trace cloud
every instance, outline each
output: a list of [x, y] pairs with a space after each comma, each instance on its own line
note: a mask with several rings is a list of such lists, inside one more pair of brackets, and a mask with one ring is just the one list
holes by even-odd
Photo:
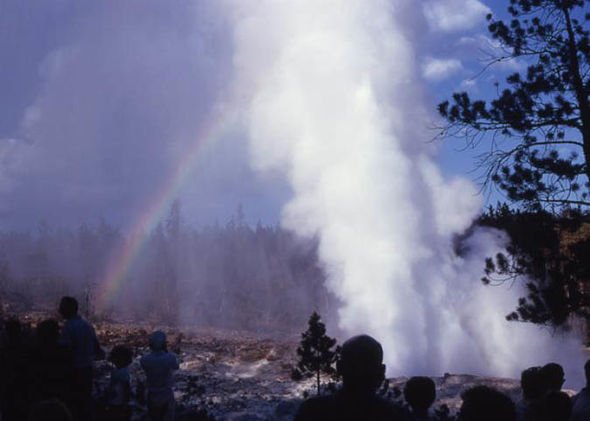
[[[0, 139], [27, 139], [23, 142], [0, 141], [0, 228], [32, 225], [42, 218], [59, 225], [69, 225], [103, 216], [121, 226], [135, 218], [160, 194], [186, 153], [192, 149], [204, 127], [208, 125], [212, 109], [219, 106], [231, 76], [231, 40], [228, 36], [225, 18], [215, 1], [161, 3], [157, 0], [85, 3], [65, 0], [64, 9], [77, 12], [59, 14], [55, 19], [36, 22], [48, 28], [31, 28], [26, 16], [43, 12], [20, 7], [22, 16], [14, 14], [15, 33], [55, 33], [59, 27], [62, 35], [40, 52], [36, 43], [35, 60], [29, 60], [36, 71], [18, 84], [25, 86], [33, 80], [35, 89], [22, 98], [4, 99], [3, 104], [15, 104], [11, 112], [19, 115], [17, 127], [0, 132]], [[232, 140], [211, 143], [199, 154], [208, 156], [196, 165], [182, 192], [183, 208], [194, 213], [196, 221], [213, 222], [217, 216], [223, 221], [222, 207], [232, 211], [243, 196], [256, 190], [254, 176], [248, 173], [248, 158], [236, 144], [243, 139], [235, 136]], [[0, 40], [0, 57], [18, 56], [14, 46]], [[7, 69], [0, 87], [21, 76]], [[212, 203], [219, 204], [205, 216], [198, 214]], [[23, 44], [23, 55], [33, 57], [30, 44]]]
[[486, 14], [492, 12], [489, 8], [478, 0], [429, 0], [424, 2], [423, 9], [430, 28], [434, 31], [447, 32], [453, 32], [467, 30], [476, 27], [484, 22]]
[[443, 80], [461, 71], [463, 68], [461, 61], [454, 59], [444, 59], [426, 58], [424, 64], [423, 62], [422, 71], [423, 77], [428, 80], [434, 82]]

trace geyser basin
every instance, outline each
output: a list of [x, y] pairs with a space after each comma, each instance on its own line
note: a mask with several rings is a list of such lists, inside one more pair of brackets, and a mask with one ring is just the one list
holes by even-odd
[[556, 338], [536, 326], [510, 323], [503, 319], [523, 292], [516, 286], [484, 287], [480, 281], [485, 257], [497, 253], [506, 241], [498, 232], [476, 230], [467, 241], [468, 252], [460, 257], [453, 254], [452, 239], [466, 229], [481, 210], [481, 203], [472, 184], [465, 179], [444, 180], [436, 166], [426, 126], [432, 118], [422, 101], [422, 84], [416, 64], [418, 53], [408, 37], [413, 21], [414, 0], [320, 1], [276, 1], [229, 2], [234, 17], [236, 100], [245, 108], [244, 122], [248, 129], [253, 166], [261, 171], [281, 171], [289, 181], [294, 194], [283, 209], [282, 224], [302, 236], [317, 235], [320, 241], [319, 254], [329, 273], [328, 286], [343, 304], [339, 310], [340, 326], [346, 334], [369, 333], [383, 342], [390, 374], [440, 374], [445, 371], [516, 377], [526, 367], [555, 360], [578, 372], [582, 361], [580, 340], [570, 335]]

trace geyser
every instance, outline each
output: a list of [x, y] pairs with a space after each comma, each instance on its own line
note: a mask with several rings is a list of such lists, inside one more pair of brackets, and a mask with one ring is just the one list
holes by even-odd
[[319, 253], [329, 275], [328, 286], [341, 302], [339, 313], [340, 328], [347, 334], [370, 333], [383, 343], [390, 374], [440, 374], [445, 371], [516, 377], [525, 367], [555, 360], [580, 372], [581, 346], [574, 336], [552, 337], [549, 332], [535, 326], [505, 322], [504, 318], [522, 292], [516, 284], [485, 288], [480, 281], [484, 258], [498, 251], [506, 241], [500, 233], [479, 230], [467, 242], [468, 253], [460, 257], [453, 253], [452, 238], [466, 229], [482, 207], [472, 183], [462, 179], [444, 180], [436, 167], [425, 127], [431, 117], [423, 104], [415, 52], [406, 34], [414, 23], [408, 13], [415, 0], [365, 0], [361, 2], [341, 0], [245, 1], [229, 2], [235, 23], [235, 43], [236, 101], [244, 107], [253, 167], [261, 171], [278, 171], [287, 178], [294, 194], [283, 210], [282, 223], [302, 236], [317, 235], [320, 242]]

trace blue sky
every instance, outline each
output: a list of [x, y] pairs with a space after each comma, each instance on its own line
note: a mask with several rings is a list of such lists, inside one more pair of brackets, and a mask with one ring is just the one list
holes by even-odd
[[[43, 218], [58, 226], [103, 218], [123, 226], [139, 214], [163, 175], [169, 173], [183, 150], [226, 88], [232, 58], [227, 19], [215, 0], [189, 2], [129, 1], [80, 2], [75, 0], [30, 1], [0, 0], [0, 179], [0, 229], [31, 227]], [[523, 66], [519, 62], [508, 62], [476, 77], [482, 68], [486, 52], [494, 54], [494, 44], [487, 35], [485, 17], [489, 11], [502, 15], [508, 0], [416, 0], [420, 24], [411, 31], [428, 104], [433, 107], [459, 89], [476, 95], [489, 96], [494, 81]], [[232, 142], [232, 133], [203, 152], [202, 162], [181, 194], [185, 212], [192, 224], [224, 223], [242, 202], [249, 221], [277, 222], [280, 207], [288, 195], [283, 180], [257, 176], [248, 166], [246, 145]], [[465, 176], [472, 178], [475, 150], [462, 151], [460, 143], [447, 142], [440, 144], [439, 162], [446, 177]]]

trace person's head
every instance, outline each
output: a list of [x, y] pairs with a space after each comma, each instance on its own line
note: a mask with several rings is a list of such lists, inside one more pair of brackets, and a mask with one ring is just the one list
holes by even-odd
[[585, 375], [587, 386], [589, 386], [590, 388], [590, 359], [585, 363], [584, 368]]
[[46, 319], [41, 322], [37, 325], [36, 332], [37, 341], [41, 345], [48, 345], [57, 344], [59, 339], [59, 326], [57, 321], [53, 319]]
[[150, 348], [154, 351], [165, 351], [166, 349], [166, 336], [164, 332], [160, 331], [155, 331], [150, 335], [149, 340], [149, 344]]
[[374, 393], [384, 380], [385, 372], [385, 367], [382, 363], [383, 359], [383, 350], [380, 343], [373, 338], [367, 335], [359, 335], [349, 339], [342, 345], [340, 358], [337, 364], [338, 373], [342, 376], [344, 388], [351, 391], [363, 393]]
[[428, 377], [420, 377], [416, 376], [409, 379], [406, 383], [404, 389], [404, 396], [406, 401], [412, 408], [415, 412], [426, 412], [434, 402], [436, 398], [436, 389], [434, 381]]
[[568, 421], [571, 415], [572, 409], [571, 399], [566, 393], [558, 391], [550, 391], [544, 398], [544, 415], [546, 420], [553, 421]]
[[49, 399], [51, 400], [40, 401], [33, 406], [29, 412], [28, 421], [72, 421], [73, 417], [67, 407], [60, 401], [56, 399]]
[[113, 347], [109, 356], [109, 361], [113, 363], [117, 368], [121, 368], [126, 367], [131, 364], [133, 358], [133, 354], [131, 350], [127, 347], [120, 345], [116, 345], [118, 346]]
[[59, 309], [59, 313], [66, 319], [70, 319], [78, 314], [78, 303], [76, 299], [72, 297], [68, 296], [63, 296], [60, 302]]
[[565, 376], [564, 371], [561, 365], [552, 362], [547, 364], [541, 368], [541, 373], [546, 391], [560, 391], [565, 381]]
[[463, 401], [459, 414], [458, 421], [516, 421], [516, 416], [515, 405], [509, 397], [502, 393], [494, 389], [487, 386], [475, 386], [464, 392], [461, 396]]
[[541, 397], [544, 388], [543, 381], [540, 370], [540, 367], [531, 367], [524, 370], [521, 374], [521, 385], [523, 397], [526, 400], [533, 400], [538, 399]]

